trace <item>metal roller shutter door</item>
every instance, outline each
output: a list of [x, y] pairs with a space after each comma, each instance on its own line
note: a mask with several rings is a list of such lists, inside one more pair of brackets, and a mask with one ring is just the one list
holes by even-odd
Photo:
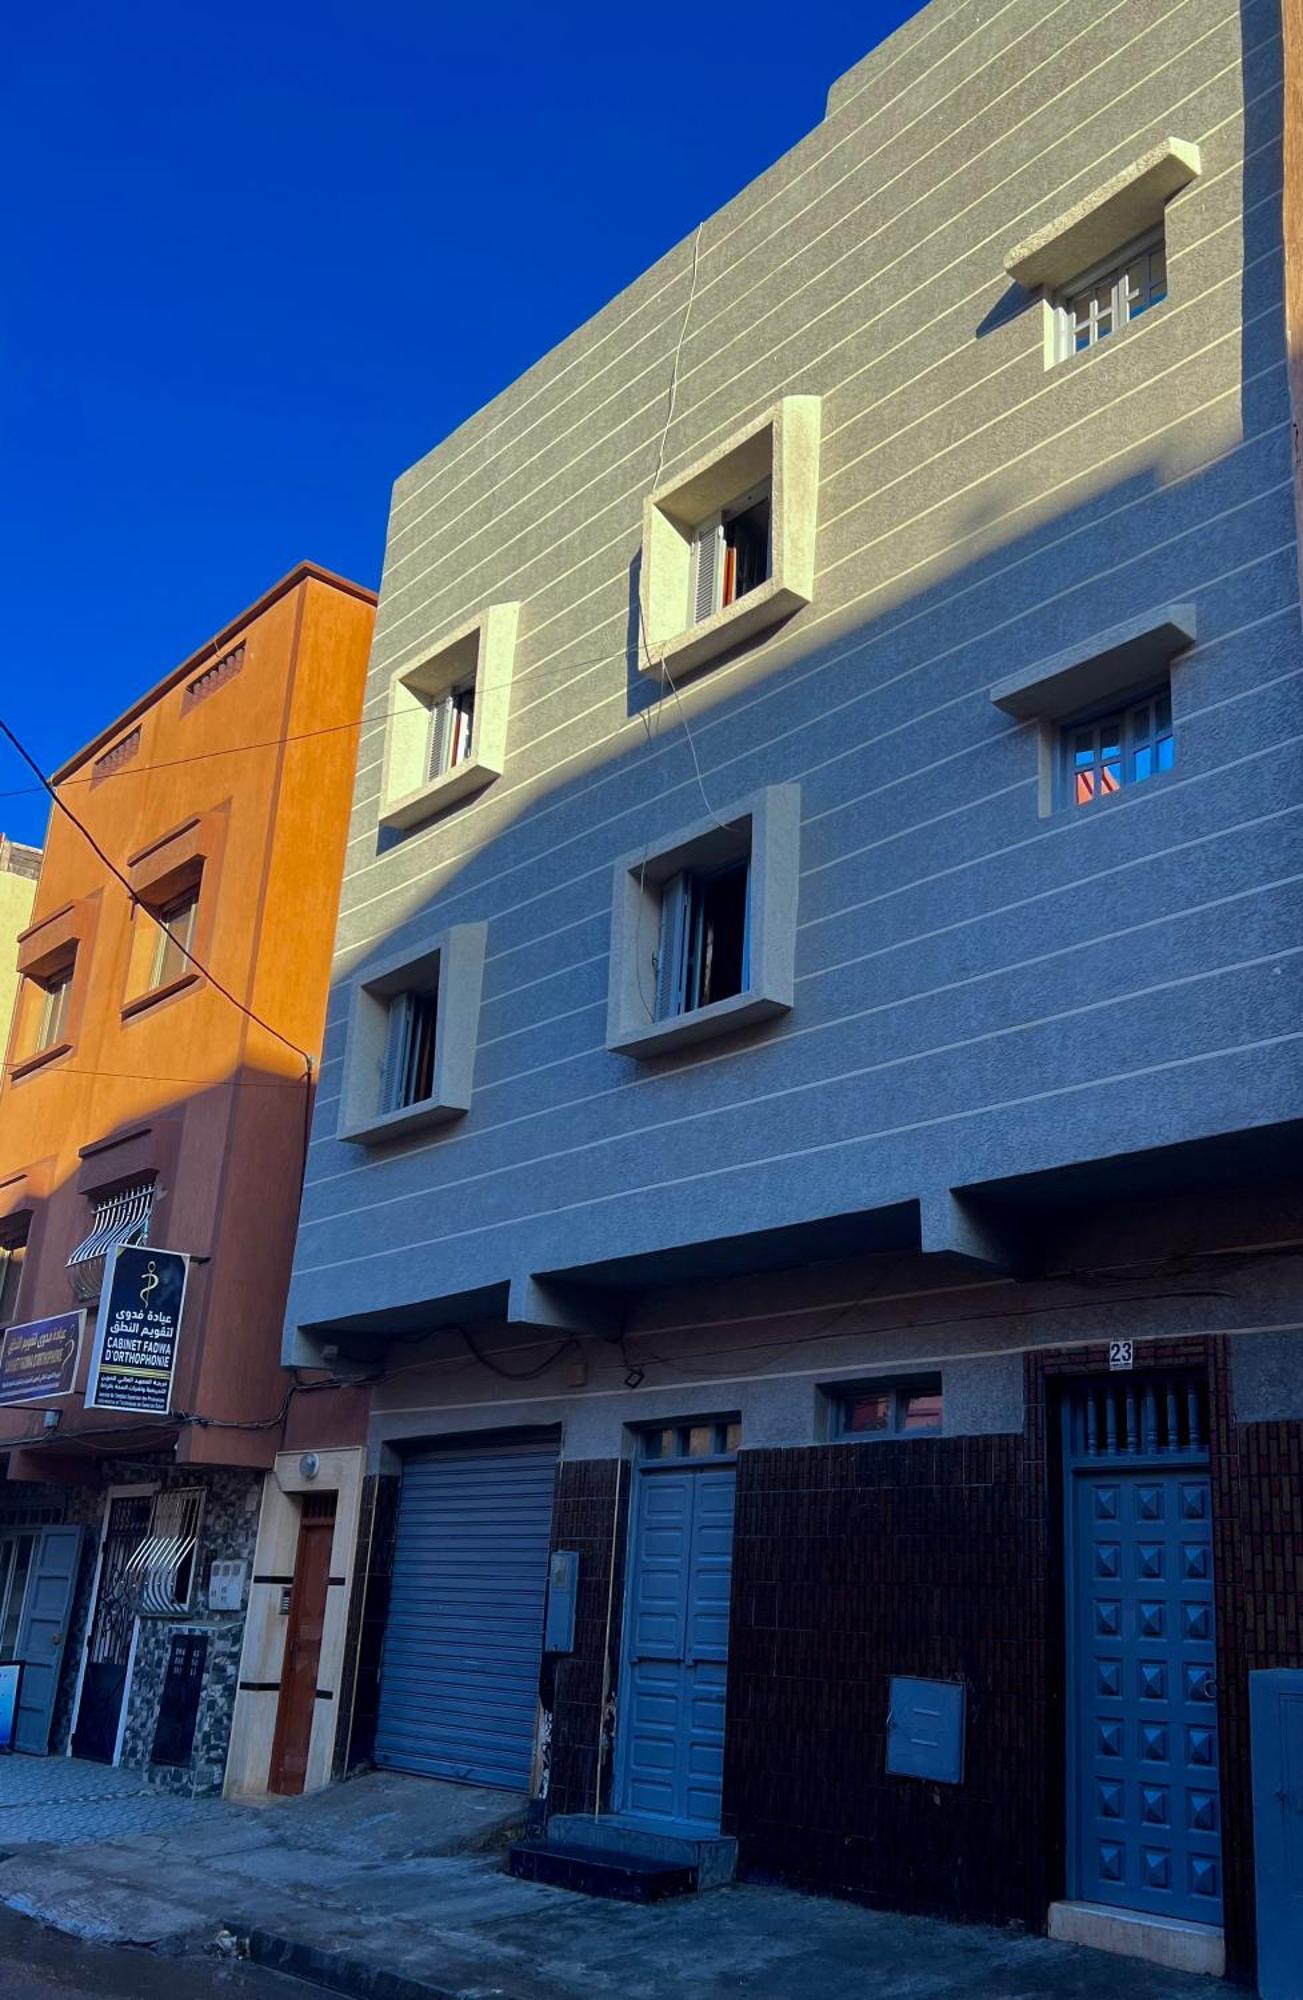
[[399, 1499], [389, 1613], [383, 1650], [376, 1751], [379, 1766], [468, 1782], [525, 1791], [531, 1775], [557, 1453], [552, 1442], [422, 1450], [405, 1460]]

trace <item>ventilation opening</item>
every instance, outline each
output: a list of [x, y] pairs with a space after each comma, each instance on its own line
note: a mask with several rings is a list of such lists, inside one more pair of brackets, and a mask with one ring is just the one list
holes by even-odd
[[1207, 1384], [1195, 1375], [1147, 1375], [1111, 1377], [1073, 1385], [1065, 1395], [1064, 1414], [1065, 1447], [1069, 1458], [1076, 1463], [1127, 1457], [1206, 1457], [1208, 1449]]

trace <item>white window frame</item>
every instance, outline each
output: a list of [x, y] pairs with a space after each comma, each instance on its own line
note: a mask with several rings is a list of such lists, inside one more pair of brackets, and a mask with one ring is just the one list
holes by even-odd
[[[1168, 298], [1165, 231], [1161, 224], [1149, 230], [1061, 288], [1054, 301], [1056, 360], [1065, 362], [1121, 333]], [[1145, 279], [1139, 290], [1133, 290], [1130, 280], [1131, 267], [1142, 258], [1146, 261]], [[1156, 250], [1163, 255], [1162, 288], [1155, 293], [1151, 261]], [[1077, 345], [1083, 328], [1076, 304], [1087, 295], [1091, 295], [1084, 328], [1085, 341]], [[1110, 285], [1110, 304], [1102, 313], [1095, 296], [1106, 284]], [[1100, 320], [1106, 316], [1110, 323], [1106, 332], [1099, 332]]]

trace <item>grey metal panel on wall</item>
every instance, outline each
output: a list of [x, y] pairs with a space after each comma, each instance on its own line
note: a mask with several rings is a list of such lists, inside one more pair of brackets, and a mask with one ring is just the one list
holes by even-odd
[[389, 1612], [382, 1659], [376, 1761], [380, 1766], [465, 1782], [522, 1790], [528, 1787], [533, 1750], [557, 1447], [551, 1439], [418, 1449], [405, 1457], [399, 1503]]

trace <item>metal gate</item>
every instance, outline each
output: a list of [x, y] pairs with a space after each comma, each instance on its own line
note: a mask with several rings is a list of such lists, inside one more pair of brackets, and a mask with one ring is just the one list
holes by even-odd
[[405, 1461], [398, 1509], [389, 1612], [382, 1658], [376, 1756], [379, 1766], [520, 1791], [528, 1788], [533, 1756], [557, 1453], [555, 1441], [539, 1442], [443, 1447], [412, 1452]]
[[131, 1658], [133, 1636], [140, 1597], [138, 1577], [131, 1562], [148, 1538], [154, 1499], [148, 1494], [117, 1495], [110, 1500], [72, 1744], [73, 1754], [108, 1763], [114, 1759]]
[[1069, 1755], [1069, 1892], [1074, 1898], [1183, 1921], [1221, 1923], [1221, 1867], [1211, 1513], [1204, 1392], [1196, 1380], [1143, 1374], [1079, 1384], [1066, 1399], [1064, 1426], [1067, 1512]]

